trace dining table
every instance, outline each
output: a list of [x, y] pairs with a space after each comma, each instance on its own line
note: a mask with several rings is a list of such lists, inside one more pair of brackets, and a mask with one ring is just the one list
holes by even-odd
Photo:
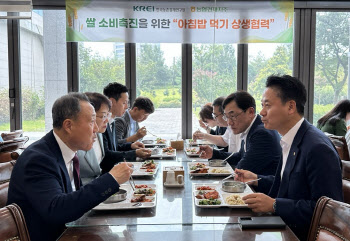
[[[153, 175], [133, 177], [135, 184], [155, 184], [156, 188], [157, 198], [155, 207], [149, 208], [106, 210], [91, 210], [86, 213], [80, 218], [72, 222], [66, 224], [67, 229], [59, 238], [60, 241], [83, 240], [95, 241], [106, 240], [151, 241], [158, 240], [167, 240], [182, 241], [186, 240], [201, 241], [209, 240], [213, 241], [228, 240], [241, 240], [245, 241], [256, 240], [277, 241], [281, 240], [286, 241], [293, 241], [298, 239], [288, 226], [281, 228], [274, 228], [242, 229], [241, 225], [239, 221], [239, 217], [250, 217], [271, 216], [271, 214], [261, 213], [255, 213], [246, 207], [242, 208], [222, 207], [202, 208], [195, 204], [194, 189], [194, 185], [216, 185], [220, 186], [222, 180], [225, 176], [204, 175], [198, 176], [191, 176], [188, 163], [194, 163], [208, 161], [197, 157], [190, 157], [182, 150], [177, 150], [174, 158], [165, 158], [154, 160], [158, 165], [158, 171]], [[184, 170], [184, 183], [183, 187], [167, 187], [163, 186], [163, 167], [182, 166]]]

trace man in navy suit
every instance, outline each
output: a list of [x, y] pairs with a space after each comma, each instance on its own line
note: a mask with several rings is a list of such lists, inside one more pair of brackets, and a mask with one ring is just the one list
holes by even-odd
[[282, 135], [281, 144], [283, 156], [280, 161], [275, 176], [265, 176], [257, 175], [251, 172], [237, 169], [235, 179], [242, 181], [252, 180], [261, 177], [260, 181], [254, 183], [263, 193], [256, 193], [245, 196], [243, 199], [254, 212], [272, 212], [280, 216], [295, 233], [300, 240], [306, 240], [316, 202], [321, 196], [327, 196], [339, 201], [343, 201], [341, 168], [341, 164], [339, 156], [331, 142], [323, 133], [308, 122], [303, 117], [306, 98], [306, 90], [304, 85], [297, 79], [287, 75], [281, 77], [277, 76], [269, 76], [266, 83], [266, 88], [262, 100], [262, 109], [260, 113], [262, 117], [262, 121], [267, 129], [275, 129]]
[[19, 205], [23, 212], [27, 225], [31, 240], [56, 240], [63, 231], [66, 223], [75, 220], [119, 190], [119, 185], [127, 181], [133, 171], [126, 162], [114, 167], [110, 172], [101, 176], [85, 186], [81, 186], [81, 180], [79, 176], [79, 162], [75, 155], [77, 150], [90, 150], [96, 138], [97, 126], [95, 121], [96, 113], [85, 94], [79, 93], [71, 93], [56, 100], [52, 108], [53, 130], [41, 139], [31, 145], [22, 153], [13, 169], [9, 187], [7, 204], [15, 203]]
[[[281, 156], [281, 149], [279, 143], [280, 138], [277, 132], [273, 130], [269, 130], [265, 129], [260, 116], [256, 114], [256, 107], [255, 100], [247, 91], [238, 91], [231, 94], [224, 100], [223, 105], [224, 113], [223, 117], [224, 119], [232, 130], [234, 134], [241, 134], [241, 147], [239, 152], [235, 153], [227, 160], [230, 165], [264, 175], [273, 175], [276, 171], [279, 160]], [[223, 159], [227, 158], [232, 153], [216, 150], [208, 146], [202, 146], [201, 149], [202, 153], [201, 158]]]

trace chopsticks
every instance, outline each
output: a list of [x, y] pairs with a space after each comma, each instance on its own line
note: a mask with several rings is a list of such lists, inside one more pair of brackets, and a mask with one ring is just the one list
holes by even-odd
[[[133, 190], [134, 192], [135, 190], [135, 185], [134, 181], [132, 177], [132, 175], [130, 175], [129, 183]], [[126, 164], [126, 160], [124, 157], [124, 161]]]
[[148, 130], [147, 129], [147, 133], [148, 133], [155, 137], [159, 137], [155, 135]]

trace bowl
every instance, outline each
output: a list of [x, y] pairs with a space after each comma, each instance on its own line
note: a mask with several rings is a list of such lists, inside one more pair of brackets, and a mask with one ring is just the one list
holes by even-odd
[[153, 144], [153, 140], [142, 140], [142, 143], [145, 144]]
[[111, 196], [106, 200], [105, 199], [104, 203], [111, 203], [120, 202], [125, 200], [127, 196], [127, 191], [123, 189], [119, 189], [119, 191]]
[[225, 167], [227, 163], [228, 162], [223, 160], [217, 159], [213, 160], [209, 160], [209, 166], [214, 167]]
[[222, 190], [226, 192], [235, 193], [243, 193], [246, 187], [246, 184], [242, 182], [238, 181], [224, 181], [222, 184]]
[[152, 149], [151, 155], [157, 155], [161, 153], [162, 149], [157, 148], [153, 148], [155, 149]]

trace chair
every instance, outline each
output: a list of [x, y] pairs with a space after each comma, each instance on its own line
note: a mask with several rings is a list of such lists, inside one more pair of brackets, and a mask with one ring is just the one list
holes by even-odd
[[327, 197], [321, 197], [318, 201], [314, 212], [308, 237], [308, 241], [331, 241], [350, 240], [350, 205], [345, 203], [333, 200]]
[[20, 137], [23, 135], [23, 130], [17, 130], [13, 132], [3, 133], [2, 132], [1, 136], [4, 141], [10, 140], [14, 140], [12, 139]]
[[325, 133], [330, 139], [336, 148], [341, 160], [345, 160], [350, 161], [349, 151], [347, 143], [345, 139], [345, 137], [341, 136], [337, 136], [327, 133]]
[[0, 164], [0, 184], [11, 181], [10, 180], [10, 179], [14, 165], [15, 165], [16, 161], [9, 161], [11, 162], [1, 163]]
[[1, 208], [5, 207], [8, 199], [8, 192], [9, 186], [9, 182], [5, 182], [5, 183], [0, 184], [0, 208]]
[[12, 204], [0, 209], [0, 240], [11, 240], [30, 241], [30, 237], [27, 228], [23, 214], [21, 210], [18, 205], [14, 204]]
[[342, 186], [344, 198], [344, 202], [350, 204], [350, 162], [342, 160]]

